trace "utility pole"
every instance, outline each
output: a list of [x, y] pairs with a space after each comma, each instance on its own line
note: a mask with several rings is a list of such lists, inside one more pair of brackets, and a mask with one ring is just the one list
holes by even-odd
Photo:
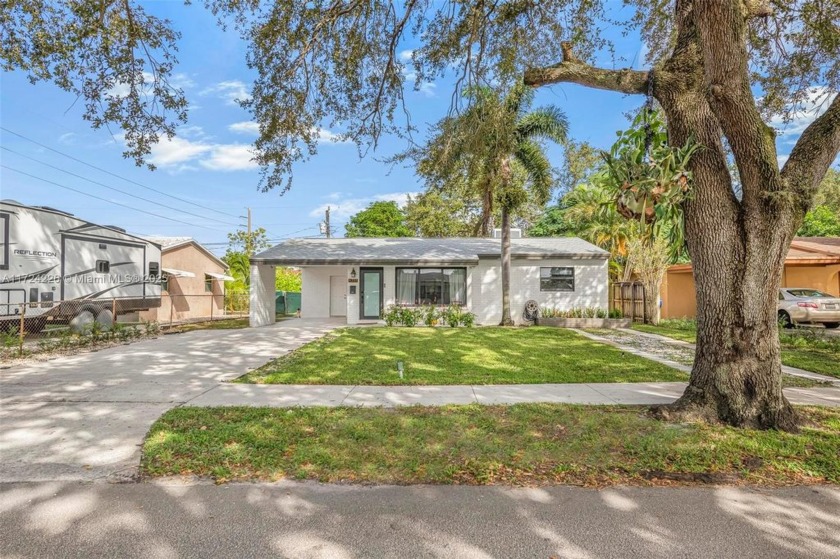
[[249, 257], [251, 256], [254, 251], [253, 241], [252, 234], [252, 229], [251, 208], [246, 206], [247, 214], [247, 234], [246, 251]]
[[330, 206], [328, 206], [325, 213], [325, 228], [326, 238], [331, 238], [330, 215]]

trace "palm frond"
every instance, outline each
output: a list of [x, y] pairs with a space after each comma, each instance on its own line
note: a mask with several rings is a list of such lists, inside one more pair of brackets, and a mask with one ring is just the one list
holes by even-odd
[[551, 198], [551, 191], [554, 185], [554, 178], [550, 162], [543, 148], [539, 143], [529, 140], [519, 142], [513, 155], [527, 173], [533, 197], [538, 204], [545, 204]]
[[555, 106], [552, 105], [539, 108], [520, 117], [516, 124], [516, 133], [520, 138], [527, 139], [546, 139], [561, 143], [567, 141], [568, 131], [568, 121], [562, 110]]

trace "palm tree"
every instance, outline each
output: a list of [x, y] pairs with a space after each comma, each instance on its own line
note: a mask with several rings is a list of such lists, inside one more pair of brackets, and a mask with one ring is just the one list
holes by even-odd
[[549, 140], [559, 143], [566, 142], [569, 124], [561, 110], [554, 106], [541, 107], [531, 112], [526, 112], [533, 98], [533, 91], [521, 85], [514, 88], [503, 101], [504, 113], [501, 120], [503, 124], [509, 122], [510, 129], [502, 129], [503, 134], [508, 131], [509, 142], [499, 154], [497, 199], [501, 210], [502, 321], [501, 325], [512, 325], [510, 305], [510, 215], [527, 202], [529, 197], [541, 206], [549, 201], [555, 181], [553, 170], [540, 140]]
[[530, 201], [542, 206], [549, 200], [555, 181], [554, 171], [543, 148], [541, 140], [551, 140], [560, 143], [566, 140], [568, 129], [566, 117], [558, 107], [548, 106], [527, 112], [534, 97], [531, 89], [519, 83], [505, 97], [490, 87], [473, 87], [465, 91], [470, 103], [462, 113], [442, 119], [434, 128], [432, 136], [424, 147], [410, 150], [398, 159], [415, 158], [418, 174], [426, 179], [427, 189], [449, 192], [474, 199], [481, 208], [476, 233], [486, 236], [491, 235], [494, 215], [500, 209], [502, 236], [501, 246], [503, 325], [512, 325], [510, 306], [510, 216]]

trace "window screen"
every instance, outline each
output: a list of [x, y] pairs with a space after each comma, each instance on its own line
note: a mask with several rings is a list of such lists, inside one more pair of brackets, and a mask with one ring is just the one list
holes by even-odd
[[109, 273], [110, 267], [109, 261], [103, 260], [96, 260], [96, 273]]
[[540, 291], [575, 291], [575, 275], [573, 267], [540, 267]]

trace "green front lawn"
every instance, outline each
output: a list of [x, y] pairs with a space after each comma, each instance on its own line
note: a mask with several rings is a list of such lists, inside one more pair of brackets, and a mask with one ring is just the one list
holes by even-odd
[[[587, 339], [570, 330], [546, 327], [512, 328], [349, 328], [340, 330], [311, 343], [240, 378], [238, 382], [280, 384], [409, 385], [575, 383], [670, 381], [686, 381], [687, 375], [671, 368]], [[404, 364], [404, 379], [398, 376], [397, 362]]]
[[[830, 338], [808, 330], [785, 332], [780, 334], [783, 364], [817, 373], [833, 376], [840, 378], [840, 338]], [[661, 335], [686, 342], [695, 343], [696, 337], [696, 322], [688, 320], [663, 320], [656, 326], [645, 324], [633, 324], [632, 329], [640, 331]]]
[[765, 484], [840, 483], [840, 409], [800, 408], [805, 424], [800, 434], [736, 429], [700, 423], [670, 423], [649, 418], [645, 408], [581, 406], [553, 404], [522, 404], [511, 406], [467, 406], [383, 408], [176, 408], [166, 413], [153, 426], [143, 446], [142, 471], [147, 476], [197, 475], [222, 481], [247, 480], [311, 479], [326, 482], [409, 484], [415, 483], [532, 485], [562, 483], [593, 485], [710, 482]]

